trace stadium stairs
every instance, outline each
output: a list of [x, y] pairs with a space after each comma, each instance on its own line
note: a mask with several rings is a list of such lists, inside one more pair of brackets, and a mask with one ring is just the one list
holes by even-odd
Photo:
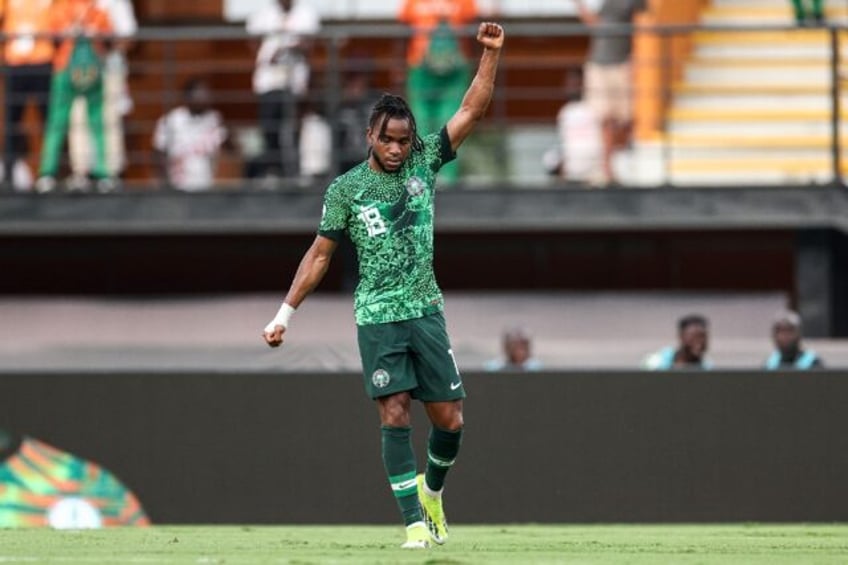
[[[701, 23], [722, 28], [698, 31], [693, 34], [690, 55], [684, 64], [681, 77], [670, 85], [670, 101], [664, 117], [665, 127], [660, 139], [637, 145], [636, 151], [649, 158], [653, 151], [656, 167], [641, 181], [705, 186], [733, 185], [803, 184], [829, 182], [833, 177], [831, 105], [830, 37], [827, 29], [810, 27], [755, 31], [754, 26], [794, 26], [794, 18], [788, 0], [713, 0], [701, 14]], [[827, 22], [843, 24], [848, 20], [848, 5], [831, 3], [826, 12]], [[847, 40], [840, 38], [841, 54], [845, 57]], [[842, 104], [848, 100], [842, 93]]]

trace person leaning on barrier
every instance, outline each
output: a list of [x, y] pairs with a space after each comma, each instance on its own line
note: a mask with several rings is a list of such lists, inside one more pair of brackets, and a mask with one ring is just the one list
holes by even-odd
[[154, 155], [160, 177], [166, 187], [188, 192], [206, 191], [214, 185], [217, 160], [221, 149], [229, 146], [229, 136], [220, 113], [212, 107], [212, 95], [209, 85], [202, 79], [190, 79], [183, 88], [183, 104], [169, 111], [157, 121], [153, 137]]
[[631, 24], [636, 13], [646, 9], [646, 0], [603, 0], [596, 12], [589, 10], [583, 0], [573, 0], [576, 4], [581, 22], [594, 29], [590, 39], [589, 53], [584, 72], [585, 82], [585, 98], [601, 123], [603, 144], [603, 174], [594, 184], [604, 185], [616, 181], [612, 164], [613, 152], [629, 143], [632, 127], [632, 75], [631, 62], [632, 38], [630, 34], [607, 32], [596, 28], [609, 25], [620, 26]]
[[[127, 165], [123, 119], [131, 112], [133, 103], [129, 92], [126, 54], [131, 44], [131, 37], [137, 32], [138, 26], [131, 0], [97, 0], [97, 6], [107, 13], [112, 24], [115, 38], [110, 44], [104, 60], [103, 71], [103, 123], [106, 148], [106, 164], [110, 175], [116, 178], [121, 176]], [[85, 99], [80, 97], [75, 100], [72, 107], [70, 127], [68, 137], [68, 146], [72, 176], [68, 183], [69, 190], [84, 190], [88, 188], [94, 153], [94, 149]]]
[[709, 331], [709, 324], [707, 318], [698, 314], [690, 314], [678, 320], [678, 345], [666, 347], [650, 355], [642, 363], [643, 369], [656, 370], [687, 369], [704, 370], [711, 369], [714, 364], [705, 356], [708, 349]]
[[269, 189], [280, 177], [291, 178], [299, 174], [298, 138], [299, 134], [299, 103], [307, 94], [310, 75], [309, 49], [311, 44], [310, 37], [319, 32], [321, 25], [320, 16], [308, 0], [276, 0], [247, 17], [246, 30], [251, 35], [263, 37], [257, 51], [255, 67], [252, 80], [254, 93], [258, 96], [258, 118], [264, 144], [264, 152], [258, 167], [258, 176], [262, 177]]
[[800, 317], [795, 311], [787, 310], [779, 313], [775, 318], [772, 325], [772, 337], [775, 349], [765, 362], [765, 369], [769, 370], [790, 369], [796, 369], [803, 370], [819, 368], [823, 368], [823, 362], [815, 351], [803, 348], [801, 343], [802, 337], [802, 326]]
[[50, 16], [50, 28], [57, 38], [58, 47], [55, 54], [51, 81], [48, 117], [43, 145], [38, 179], [35, 185], [37, 193], [53, 192], [57, 186], [56, 177], [59, 171], [60, 157], [68, 133], [72, 103], [78, 98], [84, 98], [87, 106], [89, 127], [94, 143], [94, 159], [91, 172], [99, 192], [109, 192], [115, 190], [116, 184], [107, 167], [103, 115], [103, 73], [105, 53], [109, 42], [108, 37], [114, 31], [108, 13], [98, 7], [95, 0], [64, 0], [53, 5]]

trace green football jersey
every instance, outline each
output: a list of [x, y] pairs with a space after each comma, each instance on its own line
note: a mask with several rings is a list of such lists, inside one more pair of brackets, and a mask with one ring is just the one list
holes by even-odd
[[445, 128], [441, 132], [425, 136], [422, 151], [412, 151], [400, 170], [390, 173], [372, 170], [365, 161], [339, 177], [328, 187], [324, 199], [324, 208], [318, 234], [336, 240], [346, 233], [356, 248], [359, 262], [359, 281], [354, 300], [356, 323], [362, 325], [393, 322], [420, 317], [443, 310], [443, 298], [433, 272], [433, 224], [436, 174], [442, 165], [455, 158]]

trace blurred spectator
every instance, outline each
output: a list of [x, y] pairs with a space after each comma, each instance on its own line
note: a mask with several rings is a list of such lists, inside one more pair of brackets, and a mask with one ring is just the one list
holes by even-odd
[[488, 361], [484, 366], [486, 371], [537, 371], [542, 369], [541, 361], [532, 356], [532, 340], [530, 335], [524, 328], [511, 328], [504, 332], [502, 339], [503, 357]]
[[[115, 37], [105, 58], [103, 77], [103, 117], [107, 166], [110, 176], [120, 177], [126, 166], [123, 117], [131, 111], [132, 105], [127, 82], [127, 66], [125, 54], [130, 45], [130, 37], [136, 33], [138, 27], [131, 0], [97, 0], [97, 6], [109, 15]], [[88, 178], [92, 168], [92, 159], [94, 149], [87, 117], [86, 99], [79, 97], [73, 103], [68, 143], [71, 168], [73, 175], [69, 184], [70, 189], [85, 189], [88, 185]]]
[[115, 526], [149, 526], [149, 520], [137, 498], [112, 474], [100, 466], [30, 437], [16, 435], [0, 428], [0, 528], [47, 527], [58, 529], [82, 529]]
[[338, 152], [340, 172], [343, 173], [365, 160], [368, 154], [368, 145], [366, 135], [369, 117], [374, 104], [379, 97], [379, 93], [371, 88], [369, 72], [357, 69], [347, 73], [344, 79], [340, 104], [337, 117], [337, 137], [336, 147]]
[[591, 108], [582, 98], [580, 85], [575, 72], [567, 74], [566, 85], [566, 102], [561, 108], [557, 116], [558, 147], [544, 155], [545, 166], [549, 173], [569, 181], [580, 182], [594, 182], [601, 173], [603, 146], [600, 124]]
[[770, 370], [785, 369], [798, 369], [803, 370], [817, 368], [823, 368], [823, 363], [815, 351], [803, 348], [801, 343], [802, 335], [801, 318], [796, 312], [789, 310], [780, 313], [775, 317], [772, 327], [772, 336], [775, 349], [766, 361], [765, 368]]
[[646, 8], [646, 0], [602, 0], [597, 12], [590, 11], [583, 0], [575, 0], [580, 17], [585, 25], [592, 27], [588, 59], [585, 68], [585, 99], [593, 109], [601, 123], [603, 147], [603, 176], [599, 181], [599, 185], [616, 181], [612, 165], [614, 151], [629, 144], [632, 128], [632, 80], [631, 63], [632, 35], [628, 33], [603, 30], [603, 26], [620, 26], [631, 24], [635, 15]]
[[[404, 0], [398, 18], [402, 22], [412, 27], [412, 35], [407, 52], [407, 64], [408, 68], [406, 91], [408, 101], [422, 135], [439, 131], [447, 122], [459, 106], [469, 83], [470, 71], [467, 40], [460, 38], [461, 27], [471, 25], [478, 17], [478, 8], [474, 0]], [[455, 182], [459, 176], [458, 162], [453, 162], [443, 167], [440, 172], [440, 181], [447, 183]]]
[[278, 177], [295, 177], [298, 173], [299, 103], [307, 93], [310, 71], [308, 55], [310, 44], [309, 37], [319, 32], [321, 23], [317, 11], [305, 0], [277, 0], [254, 13], [247, 20], [246, 27], [248, 34], [264, 36], [257, 52], [255, 71], [253, 75], [253, 90], [259, 97], [259, 120], [264, 142], [264, 149], [258, 173], [272, 182]]
[[29, 190], [32, 185], [32, 173], [27, 162], [30, 150], [23, 122], [24, 113], [28, 102], [33, 102], [42, 122], [46, 122], [54, 47], [51, 39], [34, 37], [34, 34], [50, 33], [50, 13], [52, 0], [0, 0], [0, 15], [3, 33], [7, 35], [4, 52], [4, 100], [5, 104], [4, 123], [5, 141], [2, 165], [2, 176], [6, 185], [18, 190]]
[[220, 113], [212, 108], [212, 97], [210, 89], [204, 80], [195, 79], [187, 82], [183, 90], [183, 105], [171, 110], [158, 120], [154, 131], [153, 144], [158, 171], [166, 186], [185, 191], [201, 191], [210, 189], [214, 183], [217, 160], [220, 150], [229, 137]]
[[331, 126], [325, 117], [314, 108], [309, 107], [301, 119], [299, 140], [300, 152], [300, 159], [299, 163], [301, 176], [304, 181], [321, 179], [329, 174], [331, 168], [333, 139]]
[[77, 97], [84, 97], [86, 101], [89, 125], [95, 148], [92, 175], [96, 180], [98, 190], [106, 193], [115, 189], [115, 182], [107, 169], [103, 119], [103, 66], [106, 41], [100, 36], [112, 34], [112, 26], [107, 13], [96, 6], [95, 0], [63, 0], [53, 5], [51, 12], [51, 31], [61, 37], [54, 58], [47, 125], [42, 150], [39, 178], [36, 184], [36, 191], [43, 193], [55, 190], [60, 156], [69, 127], [71, 105]]
[[678, 320], [678, 338], [679, 342], [677, 346], [668, 346], [649, 356], [643, 361], [643, 368], [653, 370], [686, 369], [700, 369], [704, 370], [712, 368], [712, 363], [706, 356], [709, 333], [708, 321], [704, 316], [697, 314], [690, 314]]
[[798, 25], [811, 25], [809, 24], [819, 25], [823, 24], [825, 19], [824, 15], [823, 0], [792, 0], [793, 11], [795, 19]]

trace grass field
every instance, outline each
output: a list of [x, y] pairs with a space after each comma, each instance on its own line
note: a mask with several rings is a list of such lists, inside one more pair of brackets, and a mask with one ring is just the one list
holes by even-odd
[[420, 563], [434, 565], [509, 563], [653, 564], [660, 563], [687, 564], [789, 564], [848, 563], [848, 525], [741, 525], [549, 525], [453, 526], [448, 544], [427, 550], [401, 550], [402, 528], [383, 526], [159, 526], [150, 528], [77, 531], [28, 530], [0, 530], [0, 563], [99, 563], [228, 564], [279, 563], [283, 564], [340, 563]]

